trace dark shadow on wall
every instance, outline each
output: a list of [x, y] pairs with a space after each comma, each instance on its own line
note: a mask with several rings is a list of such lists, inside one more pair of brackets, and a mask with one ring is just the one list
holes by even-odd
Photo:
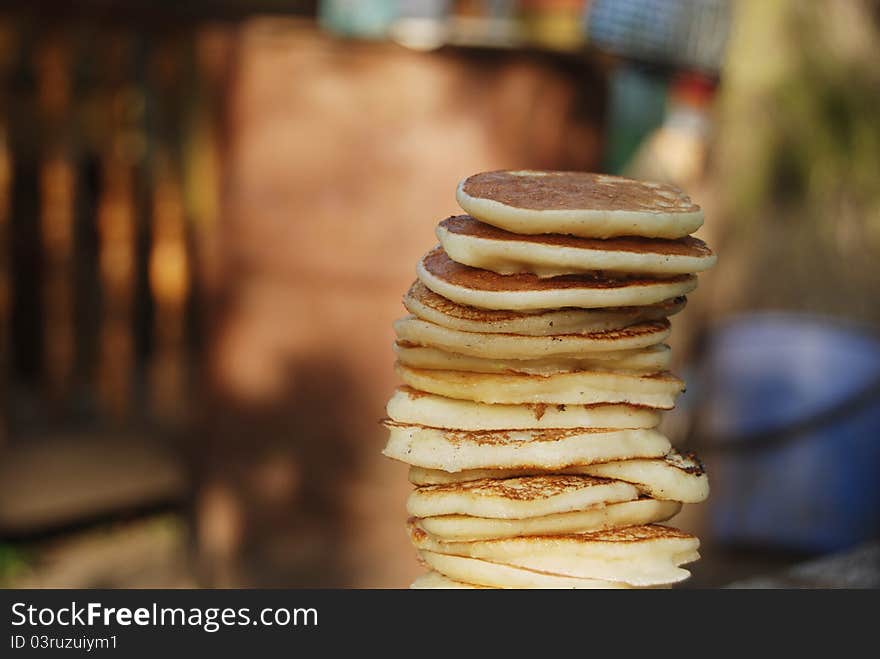
[[202, 430], [194, 436], [189, 450], [196, 488], [194, 507], [199, 574], [205, 585], [269, 587], [342, 587], [351, 581], [344, 553], [348, 518], [347, 487], [358, 474], [364, 458], [363, 439], [351, 419], [370, 415], [359, 395], [360, 389], [342, 363], [327, 355], [316, 355], [290, 365], [289, 386], [269, 404], [241, 404], [216, 397], [208, 407]]

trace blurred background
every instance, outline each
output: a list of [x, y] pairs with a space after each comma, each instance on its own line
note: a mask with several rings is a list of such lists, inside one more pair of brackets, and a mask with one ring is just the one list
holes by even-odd
[[[420, 571], [404, 531], [407, 468], [382, 458], [384, 403], [394, 387], [391, 323], [438, 220], [456, 211], [454, 185], [475, 171], [521, 167], [606, 171], [677, 183], [705, 208], [707, 222], [700, 234], [721, 256], [674, 324], [673, 348], [689, 391], [663, 425], [675, 444], [698, 450], [711, 470], [713, 495], [707, 504], [688, 507], [677, 522], [702, 536], [705, 549], [689, 586], [722, 586], [864, 544], [880, 536], [880, 71], [880, 3], [863, 0], [322, 0], [183, 0], [175, 2], [0, 1], [0, 585], [75, 587], [309, 586], [404, 587]], [[834, 585], [831, 575], [813, 571], [815, 584]]]

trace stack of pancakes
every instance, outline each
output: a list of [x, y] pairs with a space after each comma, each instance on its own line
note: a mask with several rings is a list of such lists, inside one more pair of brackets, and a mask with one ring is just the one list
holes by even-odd
[[678, 453], [657, 429], [661, 412], [672, 408], [685, 383], [669, 372], [669, 316], [681, 311], [696, 282], [695, 273], [711, 266], [716, 258], [703, 242], [688, 235], [702, 224], [702, 210], [672, 186], [588, 173], [503, 171], [474, 175], [460, 183], [456, 197], [467, 214], [446, 219], [436, 228], [440, 244], [418, 262], [417, 280], [403, 298], [410, 315], [395, 322], [397, 370], [405, 385], [396, 391], [387, 406], [389, 437], [384, 454], [410, 464], [409, 478], [416, 487], [408, 501], [408, 534], [430, 572], [413, 583], [414, 588], [603, 588], [663, 587], [689, 576], [680, 566], [698, 559], [698, 538], [663, 524], [688, 503], [703, 501], [708, 494], [708, 480], [697, 458]]

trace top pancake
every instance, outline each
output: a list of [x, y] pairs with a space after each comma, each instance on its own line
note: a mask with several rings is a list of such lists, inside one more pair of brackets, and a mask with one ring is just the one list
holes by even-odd
[[559, 234], [520, 235], [483, 223], [468, 215], [460, 215], [447, 218], [439, 223], [435, 233], [447, 254], [456, 262], [506, 275], [525, 272], [545, 277], [601, 271], [606, 272], [648, 274], [666, 276], [700, 272], [713, 266], [717, 258], [704, 242], [691, 236], [673, 240], [629, 236], [606, 239], [585, 238]]
[[578, 172], [526, 171], [489, 171], [469, 177], [459, 184], [456, 196], [461, 207], [469, 214], [486, 223], [520, 234], [556, 233], [591, 238], [610, 238], [620, 236], [639, 236], [651, 238], [681, 238], [697, 230], [703, 223], [703, 211], [683, 192], [671, 185], [633, 180], [609, 175]]

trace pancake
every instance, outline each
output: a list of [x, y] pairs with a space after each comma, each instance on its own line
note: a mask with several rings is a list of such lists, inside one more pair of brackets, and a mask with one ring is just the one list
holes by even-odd
[[583, 510], [522, 519], [494, 519], [457, 514], [444, 516], [426, 517], [419, 520], [423, 529], [437, 539], [447, 542], [472, 541], [523, 536], [536, 536], [580, 533], [612, 528], [646, 524], [668, 520], [680, 511], [681, 504], [670, 501], [660, 501], [649, 498], [599, 505]]
[[628, 584], [590, 579], [582, 579], [545, 574], [506, 565], [497, 564], [477, 559], [442, 554], [424, 550], [419, 552], [420, 558], [435, 571], [459, 582], [471, 582], [489, 588], [520, 589], [627, 589], [632, 588]]
[[688, 578], [689, 572], [678, 566], [698, 560], [699, 541], [696, 537], [674, 528], [654, 524], [602, 530], [590, 533], [546, 536], [527, 536], [470, 542], [441, 542], [422, 529], [417, 520], [410, 519], [408, 525], [411, 541], [418, 550], [477, 559], [539, 572], [562, 576], [623, 582], [635, 586], [652, 586], [675, 583]]
[[610, 175], [579, 172], [526, 171], [487, 171], [464, 179], [458, 186], [456, 196], [460, 206], [469, 214], [484, 222], [517, 234], [567, 234], [590, 238], [610, 238], [620, 236], [636, 236], [672, 239], [681, 238], [697, 230], [703, 223], [703, 211], [678, 188], [666, 184], [638, 181]]
[[590, 353], [604, 353], [622, 350], [635, 350], [659, 344], [666, 340], [670, 333], [670, 321], [664, 320], [647, 322], [621, 329], [592, 334], [571, 334], [548, 336], [534, 336], [465, 332], [444, 327], [409, 316], [394, 321], [393, 326], [399, 341], [409, 345], [429, 346], [464, 355], [492, 359], [541, 359], [551, 357], [584, 357]]
[[467, 215], [446, 218], [437, 227], [436, 234], [445, 252], [455, 262], [505, 275], [530, 272], [542, 278], [595, 272], [634, 273], [662, 276], [669, 276], [700, 272], [714, 266], [716, 257], [702, 240], [689, 236], [673, 240], [645, 238], [631, 236], [607, 239], [583, 238], [562, 234], [518, 235], [481, 222]]
[[545, 375], [588, 370], [621, 371], [636, 373], [655, 373], [668, 370], [671, 360], [671, 351], [668, 345], [662, 344], [634, 350], [599, 353], [591, 353], [583, 357], [560, 357], [528, 360], [498, 359], [488, 359], [463, 355], [434, 348], [395, 342], [393, 349], [400, 363], [415, 368], [474, 372], [479, 373], [522, 373], [536, 375]]
[[448, 430], [415, 425], [407, 425], [387, 420], [383, 423], [389, 430], [389, 438], [383, 452], [386, 456], [411, 465], [453, 472], [469, 469], [500, 468], [537, 468], [547, 470], [571, 466], [628, 459], [660, 457], [668, 453], [671, 447], [668, 439], [656, 431], [648, 429], [615, 430], [603, 429], [571, 429], [476, 431]]
[[521, 429], [582, 428], [608, 428], [612, 429], [653, 428], [659, 424], [660, 416], [656, 410], [626, 405], [573, 406], [569, 405], [492, 405], [442, 397], [417, 391], [409, 387], [398, 388], [387, 404], [386, 410], [389, 417], [398, 423], [469, 431]]
[[453, 580], [433, 570], [420, 576], [410, 585], [410, 589], [485, 589], [489, 587], [475, 585]]
[[[688, 503], [697, 503], [707, 499], [709, 492], [708, 478], [702, 463], [692, 454], [681, 454], [673, 449], [665, 457], [652, 459], [638, 459], [569, 467], [557, 470], [552, 473], [592, 475], [622, 480], [636, 485], [641, 493], [656, 499]], [[490, 478], [506, 478], [536, 475], [547, 472], [527, 469], [485, 469], [462, 471], [454, 473], [411, 466], [409, 474], [409, 481], [417, 486], [445, 484]]]
[[614, 277], [600, 273], [541, 278], [533, 274], [524, 273], [505, 275], [456, 263], [438, 246], [424, 256], [417, 265], [417, 277], [424, 285], [439, 295], [455, 302], [485, 309], [516, 310], [536, 310], [567, 307], [596, 308], [650, 305], [687, 294], [697, 288], [697, 278], [693, 275], [679, 275], [663, 278], [651, 278], [644, 276]]
[[687, 299], [682, 296], [646, 306], [597, 309], [570, 308], [530, 311], [491, 310], [458, 304], [435, 293], [417, 279], [402, 300], [408, 312], [421, 319], [445, 327], [466, 332], [505, 333], [539, 336], [566, 334], [588, 334], [623, 328], [646, 321], [659, 320], [674, 315], [683, 309]]
[[618, 479], [636, 485], [643, 493], [656, 499], [672, 500], [687, 503], [697, 503], [705, 500], [709, 494], [709, 482], [704, 466], [694, 454], [680, 454], [674, 450], [662, 459], [644, 460], [640, 459], [589, 466], [584, 473]]
[[511, 519], [533, 518], [587, 509], [606, 504], [638, 499], [639, 492], [633, 485], [619, 481], [583, 476], [556, 474], [506, 479], [491, 479], [416, 488], [410, 495], [407, 502], [407, 512], [414, 517], [432, 517], [448, 515], [465, 515], [482, 518]]
[[447, 397], [491, 404], [566, 404], [583, 405], [620, 403], [662, 409], [673, 409], [676, 397], [684, 390], [684, 382], [669, 372], [646, 375], [591, 371], [552, 374], [547, 376], [509, 373], [505, 374], [491, 374], [456, 371], [417, 369], [397, 363], [396, 371], [405, 384], [417, 390]]

